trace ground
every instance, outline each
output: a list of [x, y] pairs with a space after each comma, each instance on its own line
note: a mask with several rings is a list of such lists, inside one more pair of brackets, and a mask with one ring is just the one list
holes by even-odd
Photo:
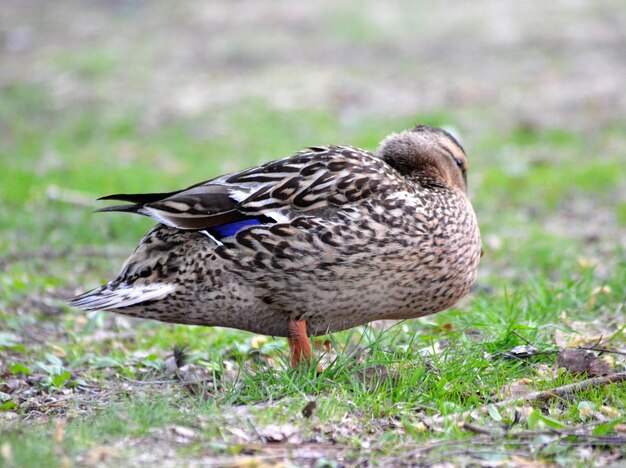
[[[610, 1], [511, 2], [358, 2], [216, 1], [154, 2], [120, 1], [5, 2], [0, 20], [0, 403], [0, 466], [76, 465], [313, 466], [483, 465], [487, 466], [598, 465], [623, 462], [626, 453], [624, 388], [626, 250], [626, 92], [626, 6]], [[286, 341], [230, 330], [160, 324], [103, 313], [85, 314], [67, 307], [65, 299], [112, 278], [152, 221], [118, 214], [94, 214], [96, 197], [111, 193], [173, 190], [230, 171], [286, 155], [308, 145], [342, 143], [373, 149], [385, 135], [419, 123], [442, 125], [456, 133], [466, 147], [470, 162], [469, 190], [482, 230], [485, 251], [473, 294], [447, 312], [410, 322], [375, 324], [324, 338], [317, 343], [325, 371], [288, 369]]]

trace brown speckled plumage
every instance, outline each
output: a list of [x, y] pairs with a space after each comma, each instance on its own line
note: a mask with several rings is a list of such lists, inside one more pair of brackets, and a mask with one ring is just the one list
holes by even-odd
[[113, 282], [73, 299], [73, 305], [81, 308], [110, 310], [129, 315], [176, 323], [231, 327], [274, 336], [288, 336], [289, 320], [305, 321], [310, 336], [349, 328], [375, 320], [413, 318], [438, 312], [454, 304], [467, 293], [474, 282], [481, 252], [480, 237], [474, 212], [466, 195], [466, 156], [457, 141], [442, 130], [420, 125], [414, 129], [389, 136], [374, 154], [347, 146], [314, 147], [284, 159], [198, 184], [182, 191], [163, 194], [106, 196], [133, 203], [104, 210], [133, 212], [152, 217], [161, 222], [146, 235]]

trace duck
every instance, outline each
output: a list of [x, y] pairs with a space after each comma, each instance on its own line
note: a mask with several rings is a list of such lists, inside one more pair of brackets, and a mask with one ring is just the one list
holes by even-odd
[[126, 202], [97, 211], [130, 213], [150, 217], [158, 223], [144, 236], [115, 279], [72, 299], [69, 304], [85, 311], [104, 310], [135, 317], [179, 324], [226, 327], [288, 339], [291, 367], [312, 362], [311, 338], [355, 327], [377, 320], [405, 320], [429, 315], [448, 309], [468, 293], [475, 280], [482, 251], [478, 223], [467, 193], [468, 158], [462, 146], [447, 130], [420, 124], [413, 128], [385, 137], [374, 152], [346, 145], [311, 146], [291, 156], [207, 180], [181, 190], [159, 193], [109, 195], [100, 199]]

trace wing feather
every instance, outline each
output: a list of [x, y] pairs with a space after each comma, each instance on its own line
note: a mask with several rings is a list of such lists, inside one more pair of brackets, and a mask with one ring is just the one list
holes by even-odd
[[167, 225], [181, 229], [200, 230], [262, 216], [274, 219], [292, 219], [326, 206], [337, 208], [346, 203], [352, 203], [369, 196], [376, 190], [384, 189], [384, 185], [393, 183], [395, 171], [381, 159], [368, 152], [355, 148], [343, 146], [330, 146], [325, 148], [314, 147], [293, 156], [200, 183], [183, 190], [165, 193], [110, 195], [101, 199], [127, 201], [135, 204], [104, 208], [98, 211], [119, 211], [136, 213], [151, 217]]

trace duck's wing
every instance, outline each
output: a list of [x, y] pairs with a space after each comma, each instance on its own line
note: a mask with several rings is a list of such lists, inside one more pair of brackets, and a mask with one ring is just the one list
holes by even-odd
[[237, 202], [233, 200], [229, 194], [229, 188], [216, 179], [178, 191], [165, 193], [131, 194], [116, 194], [102, 197], [98, 200], [117, 200], [131, 202], [131, 205], [119, 205], [98, 209], [99, 213], [112, 211], [136, 213], [150, 217], [169, 226], [184, 229], [196, 230], [241, 220], [246, 217], [236, 210]]
[[111, 195], [100, 199], [129, 201], [133, 204], [105, 208], [98, 211], [119, 211], [136, 213], [151, 217], [169, 226], [189, 230], [199, 230], [228, 225], [239, 225], [266, 218], [281, 222], [314, 212], [318, 215], [327, 208], [333, 209], [366, 198], [376, 191], [400, 181], [396, 171], [379, 158], [366, 151], [346, 146], [311, 147], [290, 157], [200, 183], [183, 190], [167, 193], [130, 195], [126, 194]]

